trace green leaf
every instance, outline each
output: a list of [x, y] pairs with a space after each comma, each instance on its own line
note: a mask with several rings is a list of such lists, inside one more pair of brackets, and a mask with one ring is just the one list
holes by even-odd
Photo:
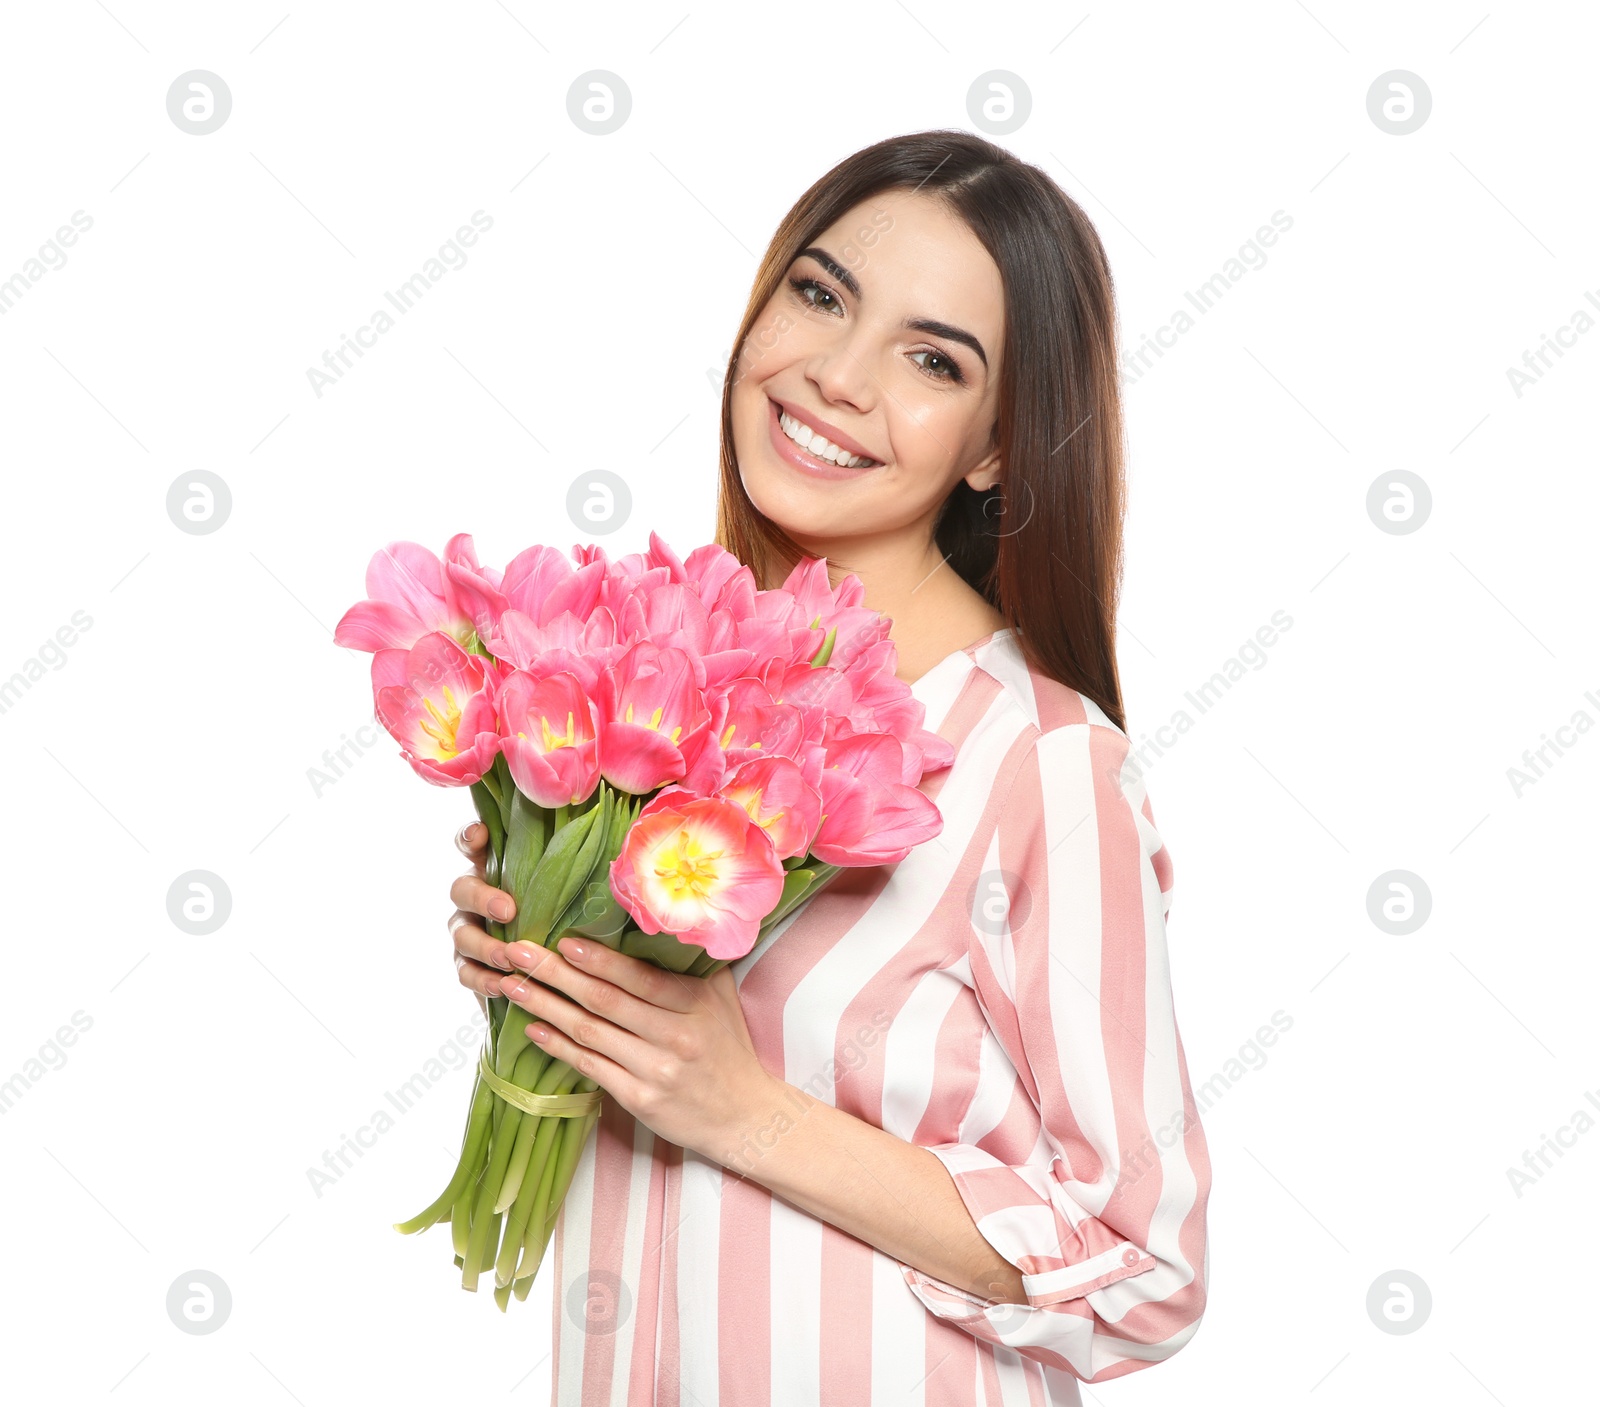
[[555, 917], [571, 900], [573, 894], [587, 878], [587, 866], [578, 876], [573, 874], [600, 811], [598, 805], [581, 813], [555, 831], [528, 882], [526, 892], [517, 892], [518, 912], [514, 925], [516, 937], [523, 941], [543, 945]]
[[814, 861], [804, 867], [790, 871], [785, 875], [784, 886], [777, 905], [761, 923], [759, 932], [763, 935], [818, 892], [839, 873], [842, 867], [830, 865], [819, 861]]
[[552, 933], [575, 932], [612, 946], [631, 920], [631, 916], [616, 900], [611, 891], [610, 883], [602, 866], [601, 874], [590, 881], [552, 928]]
[[831, 627], [828, 631], [823, 644], [810, 662], [813, 667], [819, 667], [827, 664], [831, 656], [836, 641], [837, 627]]
[[671, 971], [685, 972], [706, 952], [702, 947], [681, 942], [670, 933], [646, 934], [635, 928], [623, 935], [619, 951]]
[[512, 922], [513, 941], [521, 935], [521, 914], [525, 907], [525, 901], [549, 841], [551, 816], [548, 809], [534, 802], [519, 791], [514, 791], [510, 809], [510, 823], [498, 887], [511, 894], [518, 904], [518, 918]]

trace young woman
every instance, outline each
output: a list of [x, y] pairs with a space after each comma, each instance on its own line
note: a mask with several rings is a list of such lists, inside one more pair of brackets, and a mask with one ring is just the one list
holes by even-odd
[[901, 675], [957, 757], [921, 783], [943, 813], [944, 832], [895, 865], [848, 870], [748, 955], [708, 980], [676, 977], [593, 944], [563, 940], [553, 954], [490, 940], [479, 919], [510, 917], [512, 899], [482, 881], [480, 825], [457, 838], [478, 868], [451, 887], [459, 980], [479, 994], [507, 995], [531, 1014], [534, 1036], [606, 1090], [603, 1115], [576, 1171], [555, 1232], [555, 1393], [557, 1402], [765, 1407], [769, 1404], [1080, 1404], [1077, 1381], [1101, 1382], [1164, 1361], [1193, 1335], [1205, 1305], [1208, 1163], [1173, 1011], [1165, 935], [1173, 872], [1126, 736], [1113, 644], [1124, 497], [1112, 286], [1101, 244], [1083, 212], [1039, 170], [971, 134], [932, 132], [884, 141], [848, 158], [808, 189], [778, 228], [759, 271], [724, 385], [719, 540], [771, 588], [802, 552], [862, 578], [867, 604], [890, 615]]

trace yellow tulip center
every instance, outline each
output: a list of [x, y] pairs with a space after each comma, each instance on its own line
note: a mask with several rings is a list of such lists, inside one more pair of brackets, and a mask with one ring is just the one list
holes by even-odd
[[763, 792], [759, 787], [746, 794], [743, 805], [753, 822], [765, 828], [769, 828], [787, 813], [781, 810], [775, 812], [764, 820], [759, 814]]
[[422, 731], [434, 740], [439, 760], [447, 761], [458, 755], [457, 743], [457, 733], [462, 717], [462, 710], [456, 702], [449, 686], [442, 687], [443, 705], [442, 710], [431, 698], [423, 698], [425, 713], [418, 721]]
[[696, 839], [686, 830], [680, 830], [675, 844], [664, 845], [657, 853], [654, 873], [676, 903], [688, 899], [702, 901], [712, 892], [717, 880], [716, 861], [723, 856], [723, 850], [709, 851], [703, 850]]
[[[664, 707], [657, 707], [653, 712], [650, 722], [646, 726], [653, 730], [659, 731], [661, 721], [664, 711]], [[622, 722], [633, 723], [633, 705], [631, 700], [625, 709]], [[682, 730], [681, 725], [672, 728], [669, 738], [676, 745]]]
[[565, 733], [556, 733], [551, 729], [548, 717], [541, 716], [542, 739], [544, 751], [548, 752], [558, 747], [577, 745], [574, 715], [570, 710], [567, 715]]

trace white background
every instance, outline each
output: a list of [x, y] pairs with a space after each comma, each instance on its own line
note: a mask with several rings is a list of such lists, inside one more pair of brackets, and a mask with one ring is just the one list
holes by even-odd
[[[640, 550], [651, 525], [682, 550], [712, 536], [719, 376], [760, 252], [787, 206], [837, 159], [892, 132], [970, 125], [967, 89], [987, 69], [1015, 72], [1032, 90], [1031, 118], [1003, 141], [1083, 202], [1110, 250], [1129, 342], [1163, 323], [1280, 209], [1293, 227], [1128, 393], [1131, 501], [1120, 657], [1134, 740], [1161, 726], [1280, 609], [1293, 626], [1147, 773], [1177, 882], [1169, 932], [1181, 1030], [1198, 1087], [1280, 1010], [1293, 1025], [1204, 1115], [1213, 1163], [1210, 1308], [1195, 1340], [1169, 1363], [1084, 1392], [1096, 1404], [1556, 1401], [1590, 1336], [1600, 1127], [1517, 1194], [1506, 1172], [1599, 1096], [1592, 806], [1600, 739], [1592, 729], [1518, 796], [1506, 771], [1579, 710], [1600, 719], [1594, 595], [1596, 329], [1518, 396], [1506, 372], [1600, 291], [1595, 168], [1597, 20], [1580, 5], [1334, 4], [771, 7], [320, 6], [319, 10], [110, 2], [8, 8], [2, 280], [82, 209], [94, 226], [1, 316], [6, 524], [0, 679], [22, 669], [78, 610], [93, 624], [5, 713], [7, 978], [0, 986], [0, 1081], [20, 1072], [76, 1011], [93, 1024], [3, 1115], [5, 1378], [77, 1402], [269, 1402], [548, 1400], [550, 1278], [506, 1316], [457, 1288], [443, 1231], [405, 1240], [389, 1227], [430, 1200], [452, 1165], [468, 1083], [457, 1070], [318, 1197], [306, 1174], [473, 1019], [443, 929], [465, 795], [424, 787], [383, 744], [317, 794], [307, 772], [369, 716], [365, 661], [329, 640], [378, 544], [474, 531], [483, 560], [586, 539], [563, 511], [569, 483], [597, 466], [628, 480], [634, 514], [607, 550]], [[480, 209], [494, 226], [420, 304], [320, 398], [305, 374]], [[195, 938], [168, 921], [167, 888], [194, 868], [223, 876], [234, 907], [218, 933]], [[216, 1334], [179, 1334], [165, 1311], [169, 1285], [197, 1267], [227, 1282], [234, 1307]], [[590, 68], [621, 75], [634, 105], [619, 132], [596, 138], [568, 120], [566, 90]], [[227, 81], [233, 113], [209, 136], [179, 131], [164, 106], [174, 78], [200, 67]], [[168, 485], [200, 469], [227, 482], [232, 515], [214, 535], [185, 535], [166, 516]], [[1422, 76], [1434, 105], [1419, 131], [1396, 137], [1368, 119], [1367, 89], [1393, 68]], [[1396, 1268], [1423, 1278], [1433, 1311], [1416, 1333], [1383, 1334], [1367, 1315], [1368, 1287]], [[1369, 486], [1402, 469], [1429, 485], [1433, 512], [1416, 533], [1383, 533], [1366, 512]], [[1391, 869], [1419, 875], [1432, 895], [1428, 922], [1398, 937], [1368, 918], [1368, 889]]]

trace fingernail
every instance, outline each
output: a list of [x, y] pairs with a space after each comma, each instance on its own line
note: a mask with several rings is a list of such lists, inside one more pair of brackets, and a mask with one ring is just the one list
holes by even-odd
[[569, 937], [558, 940], [557, 947], [564, 956], [576, 961], [583, 961], [587, 956], [587, 948], [579, 941]]
[[512, 901], [506, 897], [500, 896], [492, 899], [489, 905], [492, 917], [501, 921], [509, 921], [514, 915], [515, 909]]
[[519, 979], [506, 978], [501, 980], [501, 989], [504, 994], [515, 1000], [520, 1000], [526, 997], [530, 990], [527, 983]]
[[514, 967], [529, 971], [534, 969], [543, 953], [542, 949], [535, 949], [528, 944], [519, 943], [506, 946], [505, 953], [508, 960]]

